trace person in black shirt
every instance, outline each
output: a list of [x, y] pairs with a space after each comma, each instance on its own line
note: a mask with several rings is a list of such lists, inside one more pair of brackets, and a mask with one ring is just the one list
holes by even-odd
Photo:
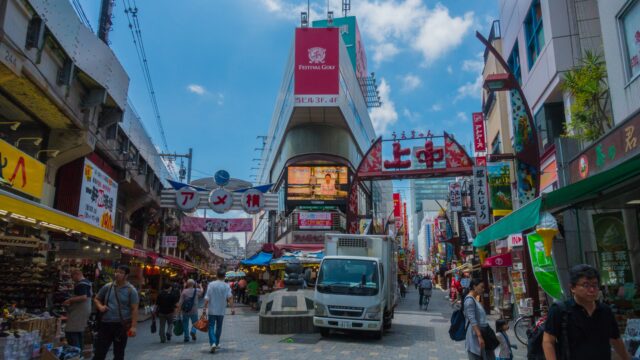
[[156, 312], [158, 316], [160, 325], [159, 328], [159, 332], [161, 343], [164, 343], [171, 340], [171, 337], [174, 319], [178, 308], [177, 306], [179, 299], [173, 291], [171, 284], [165, 284], [156, 301], [157, 308]]
[[[611, 359], [611, 346], [622, 360], [632, 360], [626, 349], [620, 335], [617, 323], [611, 310], [608, 305], [597, 302], [600, 277], [598, 271], [591, 266], [584, 264], [573, 266], [570, 272], [570, 282], [573, 298], [561, 304], [552, 304], [545, 326], [543, 342], [544, 353], [547, 360], [592, 359], [604, 360]], [[566, 347], [568, 343], [568, 354]]]

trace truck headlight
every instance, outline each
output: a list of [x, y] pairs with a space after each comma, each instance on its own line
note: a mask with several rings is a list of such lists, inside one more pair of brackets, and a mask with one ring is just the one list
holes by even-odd
[[314, 305], [315, 313], [316, 316], [326, 316], [327, 314], [327, 310], [325, 305], [321, 304], [316, 302]]
[[380, 305], [377, 305], [367, 308], [365, 316], [365, 319], [372, 320], [378, 320], [380, 319], [380, 315], [381, 309]]

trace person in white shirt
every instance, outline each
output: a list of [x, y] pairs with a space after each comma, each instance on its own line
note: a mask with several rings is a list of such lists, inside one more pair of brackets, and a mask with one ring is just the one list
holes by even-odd
[[222, 325], [227, 305], [231, 306], [231, 314], [235, 315], [233, 296], [230, 286], [224, 282], [226, 272], [224, 268], [219, 268], [217, 272], [217, 280], [209, 283], [206, 291], [205, 298], [204, 308], [208, 315], [209, 329], [208, 333], [211, 353], [215, 352], [219, 346], [222, 329]]

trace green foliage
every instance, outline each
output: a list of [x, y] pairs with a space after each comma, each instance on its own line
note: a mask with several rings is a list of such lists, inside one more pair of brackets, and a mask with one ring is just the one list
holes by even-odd
[[571, 120], [566, 123], [565, 128], [566, 136], [572, 138], [583, 141], [595, 141], [614, 125], [607, 111], [609, 96], [609, 90], [605, 62], [600, 55], [586, 51], [579, 66], [566, 73], [563, 88], [573, 96], [573, 103], [570, 109], [571, 113]]

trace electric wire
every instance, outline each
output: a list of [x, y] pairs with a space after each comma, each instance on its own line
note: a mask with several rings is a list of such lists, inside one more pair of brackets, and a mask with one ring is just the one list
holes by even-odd
[[85, 12], [84, 11], [82, 6], [79, 1], [80, 0], [72, 0], [71, 2], [73, 7], [75, 8], [76, 12], [80, 18], [82, 23], [86, 26], [87, 26], [93, 33], [94, 31]]

